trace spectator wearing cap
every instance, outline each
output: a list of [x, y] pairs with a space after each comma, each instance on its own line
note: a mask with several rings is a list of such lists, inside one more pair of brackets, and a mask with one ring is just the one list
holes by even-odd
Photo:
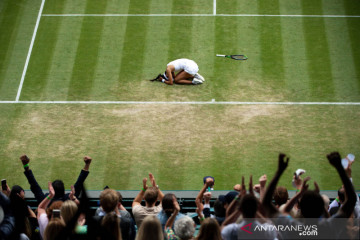
[[222, 224], [225, 219], [226, 213], [226, 209], [224, 207], [223, 202], [222, 202], [218, 199], [217, 198], [215, 202], [214, 203], [214, 207], [213, 205], [214, 211], [214, 217], [220, 225]]
[[221, 195], [218, 197], [221, 202], [222, 202], [225, 209], [227, 209], [230, 204], [239, 193], [236, 191], [231, 191], [229, 192], [225, 195]]
[[215, 181], [214, 177], [210, 176], [205, 176], [203, 179], [203, 181], [204, 185], [207, 181], [210, 182], [212, 183], [208, 186], [210, 189], [210, 190], [214, 190]]
[[239, 193], [235, 191], [231, 191], [224, 195], [220, 195], [216, 200], [214, 203], [214, 212], [215, 214], [214, 218], [218, 221], [219, 225], [220, 225], [224, 222], [226, 214], [226, 211], [228, 207], [232, 201], [238, 194]]
[[[43, 193], [42, 189], [36, 180], [34, 175], [32, 171], [29, 166], [30, 158], [26, 155], [22, 155], [20, 158], [24, 168], [24, 173], [30, 185], [30, 188], [36, 199], [39, 205], [47, 195]], [[89, 173], [89, 169], [92, 159], [91, 157], [85, 155], [84, 159], [85, 165], [83, 169], [82, 169], [76, 182], [74, 185], [75, 191], [75, 198], [79, 198], [81, 191], [81, 187], [86, 179]], [[65, 194], [65, 190], [64, 183], [60, 180], [54, 180], [52, 183], [55, 194], [52, 199], [55, 201], [59, 200], [64, 201], [69, 199], [69, 194]], [[74, 200], [73, 198], [69, 200]]]
[[[162, 206], [160, 202], [160, 204], [156, 206], [156, 202], [159, 201], [157, 200], [162, 201], [164, 195], [156, 184], [154, 176], [150, 173], [149, 174], [149, 179], [152, 183], [152, 187], [148, 187], [147, 184], [147, 178], [143, 178], [143, 187], [141, 191], [140, 191], [133, 201], [132, 206], [132, 212], [137, 226], [139, 229], [143, 220], [146, 216], [152, 215], [156, 216], [162, 209]], [[144, 198], [145, 202], [145, 206], [142, 206], [141, 203]]]

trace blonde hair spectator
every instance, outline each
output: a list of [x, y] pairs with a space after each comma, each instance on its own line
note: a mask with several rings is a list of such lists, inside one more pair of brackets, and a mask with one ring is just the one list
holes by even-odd
[[144, 218], [137, 234], [136, 239], [137, 240], [162, 240], [164, 239], [163, 232], [160, 221], [157, 217], [153, 215], [149, 215]]

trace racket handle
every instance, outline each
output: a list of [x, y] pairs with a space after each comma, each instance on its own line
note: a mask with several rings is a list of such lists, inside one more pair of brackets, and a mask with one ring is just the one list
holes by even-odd
[[226, 55], [215, 54], [217, 55], [215, 56], [221, 57], [225, 57]]

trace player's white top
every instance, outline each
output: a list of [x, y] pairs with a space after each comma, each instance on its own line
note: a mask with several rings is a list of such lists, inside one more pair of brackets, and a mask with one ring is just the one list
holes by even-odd
[[192, 60], [184, 58], [180, 59], [178, 59], [171, 62], [167, 64], [167, 66], [171, 65], [174, 66], [176, 72], [179, 71], [183, 70], [188, 73], [192, 75], [195, 75], [199, 70], [198, 65]]

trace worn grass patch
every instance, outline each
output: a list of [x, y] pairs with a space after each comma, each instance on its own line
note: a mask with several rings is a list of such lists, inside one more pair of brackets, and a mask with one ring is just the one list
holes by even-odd
[[[76, 180], [76, 176], [83, 166], [82, 157], [88, 154], [94, 158], [87, 184], [89, 189], [100, 189], [106, 185], [119, 189], [138, 189], [141, 184], [141, 179], [149, 172], [153, 172], [164, 189], [180, 189], [187, 190], [201, 188], [201, 177], [208, 174], [215, 176], [217, 189], [229, 189], [240, 180], [241, 176], [253, 174], [255, 179], [266, 172], [270, 177], [276, 168], [278, 152], [286, 152], [291, 158], [289, 169], [282, 180], [283, 185], [290, 187], [292, 172], [298, 168], [305, 168], [309, 176], [318, 181], [322, 189], [336, 189], [340, 183], [337, 178], [329, 178], [329, 172], [335, 172], [327, 163], [325, 155], [331, 151], [338, 150], [344, 155], [350, 152], [359, 154], [356, 150], [359, 143], [360, 133], [353, 131], [346, 126], [360, 127], [357, 120], [360, 114], [356, 107], [324, 106], [266, 106], [174, 105], [27, 105], [1, 105], [0, 125], [3, 150], [0, 154], [5, 167], [0, 170], [1, 178], [7, 178], [10, 184], [18, 183], [27, 186], [18, 157], [25, 152], [32, 158], [31, 166], [43, 187], [49, 179], [62, 178], [68, 187]], [[359, 176], [354, 175], [354, 183], [360, 182]], [[353, 172], [359, 171], [358, 166], [354, 165]], [[344, 117], [352, 114], [352, 118]]]

